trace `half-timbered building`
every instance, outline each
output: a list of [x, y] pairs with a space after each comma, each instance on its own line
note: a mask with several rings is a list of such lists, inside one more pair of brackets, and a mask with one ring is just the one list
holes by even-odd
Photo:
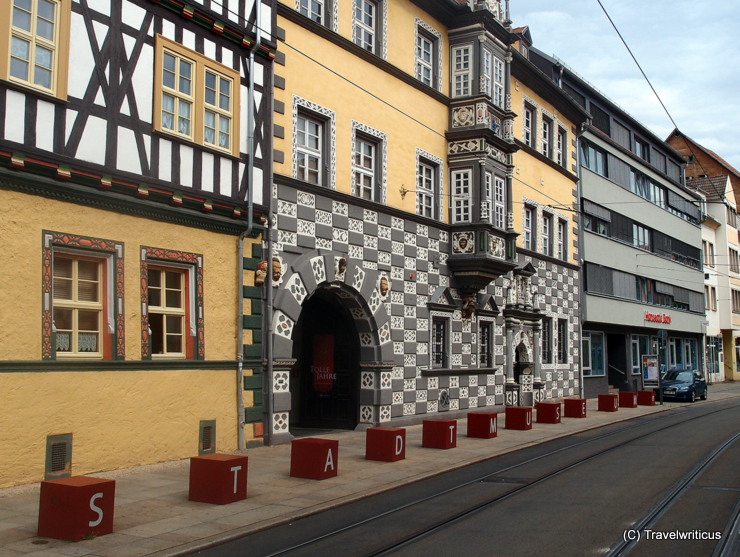
[[271, 0], [9, 0], [0, 5], [0, 230], [9, 275], [0, 293], [0, 383], [2, 408], [3, 450], [0, 456], [0, 486], [178, 458], [219, 449], [238, 449], [262, 432], [245, 423], [245, 410], [252, 402], [244, 381], [261, 361], [259, 290], [252, 285], [254, 261], [260, 261], [260, 220], [253, 217], [270, 177], [275, 9]]

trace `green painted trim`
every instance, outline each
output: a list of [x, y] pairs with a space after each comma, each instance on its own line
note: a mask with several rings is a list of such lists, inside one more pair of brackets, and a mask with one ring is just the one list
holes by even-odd
[[242, 319], [242, 329], [248, 329], [257, 330], [261, 329], [262, 319], [262, 315], [244, 315]]
[[262, 299], [262, 287], [248, 286], [243, 286], [243, 297], [251, 299]]
[[248, 449], [262, 447], [264, 446], [264, 442], [259, 440], [254, 440], [252, 441], [248, 441], [247, 443], [247, 447]]
[[124, 371], [162, 371], [177, 370], [190, 371], [236, 369], [237, 361], [177, 360], [151, 360], [147, 361], [135, 360], [104, 361], [100, 360], [89, 361], [79, 360], [35, 360], [33, 361], [0, 361], [0, 373], [20, 373], [75, 372], [101, 372]]
[[252, 244], [252, 257], [256, 259], [262, 259], [263, 253], [263, 249], [261, 243], [256, 243]]
[[244, 376], [244, 390], [255, 390], [262, 389], [263, 383], [263, 378], [261, 374], [260, 375]]
[[264, 411], [262, 405], [245, 408], [245, 421], [248, 423], [257, 423], [263, 421]]

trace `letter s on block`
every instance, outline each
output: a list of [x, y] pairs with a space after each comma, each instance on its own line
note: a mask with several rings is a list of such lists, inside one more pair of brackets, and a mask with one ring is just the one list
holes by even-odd
[[89, 527], [95, 527], [99, 525], [102, 521], [104, 516], [103, 510], [95, 504], [96, 500], [103, 497], [103, 493], [100, 492], [93, 495], [90, 500], [89, 505], [91, 510], [97, 513], [98, 516], [97, 519], [89, 522]]

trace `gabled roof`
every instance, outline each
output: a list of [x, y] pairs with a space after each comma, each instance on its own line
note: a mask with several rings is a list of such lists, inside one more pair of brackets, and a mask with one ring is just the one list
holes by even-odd
[[512, 33], [516, 35], [528, 45], [526, 46], [532, 46], [533, 42], [530, 31], [529, 30], [529, 26], [523, 26], [512, 29]]
[[740, 172], [724, 159], [711, 150], [698, 143], [677, 129], [674, 129], [669, 136], [666, 141], [674, 136], [683, 138], [712, 158], [726, 169], [737, 178], [740, 178]]
[[729, 185], [729, 175], [720, 175], [722, 176], [706, 177], [707, 176], [687, 179], [686, 186], [706, 196], [707, 200], [723, 200]]

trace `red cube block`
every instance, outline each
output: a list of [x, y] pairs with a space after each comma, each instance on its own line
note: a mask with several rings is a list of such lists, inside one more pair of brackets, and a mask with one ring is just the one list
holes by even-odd
[[544, 401], [542, 402], [536, 402], [536, 408], [537, 414], [536, 418], [538, 423], [543, 423], [556, 424], [561, 423], [561, 403], [552, 401]]
[[637, 408], [637, 392], [620, 392], [618, 396], [619, 396], [619, 406], [626, 408]]
[[506, 408], [505, 413], [506, 419], [505, 428], [507, 429], [520, 430], [528, 430], [532, 429], [532, 407], [526, 406], [511, 406]]
[[637, 392], [637, 405], [654, 406], [655, 404], [655, 391], [651, 390], [641, 390]]
[[105, 535], [112, 532], [113, 524], [115, 489], [115, 481], [111, 480], [84, 476], [74, 476], [41, 482], [38, 527], [38, 536], [73, 541], [78, 541], [88, 537]]
[[499, 415], [495, 412], [470, 412], [467, 416], [467, 437], [480, 438], [486, 439], [497, 437], [497, 417]]
[[333, 440], [317, 438], [302, 438], [293, 440], [291, 444], [291, 456], [290, 475], [294, 477], [321, 480], [336, 476], [338, 472], [338, 440]]
[[247, 492], [248, 456], [215, 453], [190, 458], [189, 493], [189, 500], [215, 504], [226, 504], [247, 498]]
[[566, 398], [564, 401], [564, 416], [574, 418], [585, 418], [587, 415], [587, 410], [586, 399], [582, 398]]
[[392, 462], [405, 459], [406, 429], [394, 427], [371, 427], [366, 432], [366, 449], [365, 458], [369, 460]]
[[617, 394], [598, 394], [598, 410], [608, 412], [614, 412], [618, 411], [619, 405], [619, 398]]
[[427, 448], [448, 449], [456, 447], [457, 429], [457, 420], [431, 419], [428, 420], [423, 420], [422, 429], [422, 446]]

